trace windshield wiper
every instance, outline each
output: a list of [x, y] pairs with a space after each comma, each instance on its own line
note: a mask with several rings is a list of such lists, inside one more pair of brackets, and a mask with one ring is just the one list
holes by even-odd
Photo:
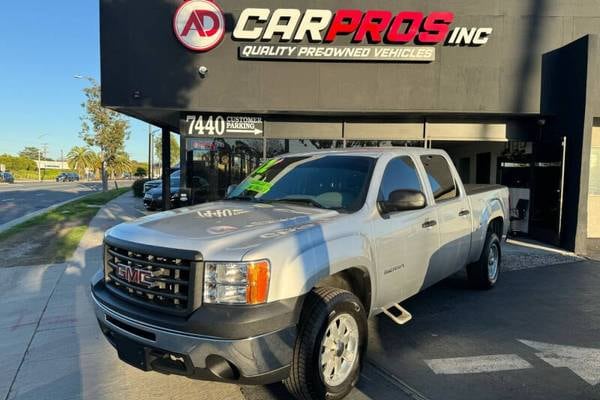
[[312, 206], [317, 208], [326, 209], [326, 207], [320, 203], [315, 200], [307, 198], [297, 198], [292, 197], [288, 198], [285, 198], [273, 200], [268, 201], [271, 202], [281, 202], [300, 203], [304, 203]]
[[248, 201], [255, 201], [255, 198], [252, 196], [238, 196], [234, 197], [229, 197], [224, 200]]

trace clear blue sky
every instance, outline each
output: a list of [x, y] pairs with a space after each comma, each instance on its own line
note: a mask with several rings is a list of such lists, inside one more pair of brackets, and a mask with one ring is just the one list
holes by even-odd
[[[98, 0], [29, 0], [25, 1], [3, 1], [0, 16], [0, 153], [17, 154], [24, 146], [37, 146], [41, 143], [48, 143], [48, 157], [59, 158], [62, 148], [66, 154], [72, 146], [84, 144], [79, 137], [81, 122], [83, 94], [81, 90], [87, 82], [72, 77], [79, 74], [100, 79]], [[134, 160], [147, 161], [147, 126], [139, 121], [131, 120], [131, 137], [127, 144], [127, 151]], [[38, 141], [39, 135], [47, 135]]]

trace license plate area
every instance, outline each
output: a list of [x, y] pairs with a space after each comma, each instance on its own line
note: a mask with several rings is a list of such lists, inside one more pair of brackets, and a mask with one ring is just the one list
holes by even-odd
[[124, 362], [143, 371], [149, 371], [153, 368], [149, 365], [148, 349], [142, 345], [126, 337], [117, 334], [113, 336], [114, 343], [118, 353], [119, 358]]

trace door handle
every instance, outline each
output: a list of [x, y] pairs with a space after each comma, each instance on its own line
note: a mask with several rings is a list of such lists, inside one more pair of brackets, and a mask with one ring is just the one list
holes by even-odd
[[437, 225], [437, 221], [433, 220], [429, 220], [431, 221], [427, 221], [422, 224], [422, 228], [426, 229], [431, 228]]
[[463, 210], [461, 211], [460, 211], [458, 215], [461, 217], [470, 215], [470, 211], [468, 210]]

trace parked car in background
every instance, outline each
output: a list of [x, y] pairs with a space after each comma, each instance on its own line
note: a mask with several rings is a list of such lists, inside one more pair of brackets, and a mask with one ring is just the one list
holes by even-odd
[[56, 182], [72, 182], [79, 181], [80, 179], [79, 175], [76, 173], [62, 173], [56, 177]]
[[[186, 194], [182, 194], [180, 188], [180, 180], [179, 171], [171, 176], [171, 184], [170, 197], [172, 208], [179, 208], [188, 205], [188, 198]], [[146, 209], [150, 211], [164, 209], [164, 204], [162, 190], [162, 184], [151, 189], [145, 193], [143, 202]]]
[[266, 384], [282, 381], [295, 398], [305, 400], [341, 400], [357, 382], [366, 357], [367, 319], [382, 312], [399, 325], [407, 324], [413, 316], [399, 304], [465, 267], [473, 288], [491, 289], [500, 277], [501, 248], [509, 226], [508, 188], [490, 185], [464, 185], [448, 154], [440, 150], [397, 148], [321, 152], [282, 156], [267, 162], [229, 193], [227, 200], [159, 214], [116, 226], [105, 233], [104, 263], [92, 280], [92, 297], [101, 329], [122, 360], [142, 370], [238, 384]]
[[[144, 186], [144, 194], [153, 189], [162, 185], [162, 180], [160, 179], [156, 179], [158, 180], [151, 180], [145, 183]], [[175, 179], [179, 180], [180, 178], [180, 170], [178, 169], [174, 169], [171, 175], [171, 181], [175, 180]]]
[[14, 177], [11, 173], [7, 172], [2, 172], [4, 173], [0, 173], [0, 183], [14, 183]]

